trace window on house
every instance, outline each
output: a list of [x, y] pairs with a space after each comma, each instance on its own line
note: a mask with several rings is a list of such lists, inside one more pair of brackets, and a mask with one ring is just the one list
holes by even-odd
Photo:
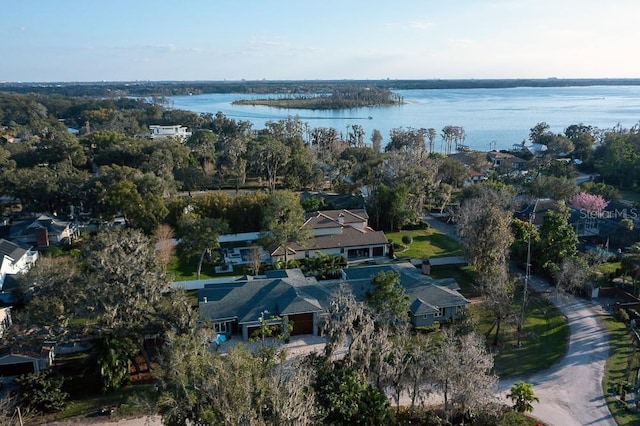
[[445, 312], [445, 308], [443, 307], [444, 308], [439, 308], [439, 310], [435, 315], [435, 317], [440, 317], [444, 316]]
[[228, 331], [226, 322], [222, 322], [220, 323], [214, 323], [214, 331], [219, 334], [225, 333]]

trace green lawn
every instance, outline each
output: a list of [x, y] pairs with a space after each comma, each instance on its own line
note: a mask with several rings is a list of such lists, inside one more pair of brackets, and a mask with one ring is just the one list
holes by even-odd
[[[195, 280], [197, 276], [197, 262], [195, 261], [188, 263], [182, 262], [179, 258], [174, 256], [171, 261], [168, 268], [167, 274], [170, 280], [175, 281], [186, 281]], [[228, 276], [240, 276], [246, 274], [244, 266], [238, 266], [234, 265], [233, 272], [225, 273], [216, 273], [213, 265], [209, 264], [203, 264], [200, 279], [218, 278]]]
[[[565, 317], [552, 303], [535, 293], [531, 293], [527, 307], [525, 323], [521, 337], [521, 346], [518, 348], [516, 324], [503, 322], [497, 347], [492, 346], [493, 340], [493, 333], [487, 338], [488, 344], [494, 353], [495, 371], [501, 377], [525, 376], [548, 368], [563, 357], [568, 347], [569, 337], [569, 327]], [[493, 322], [493, 315], [477, 303], [469, 307], [474, 317], [478, 321], [477, 332], [484, 336], [488, 332]], [[519, 311], [521, 299], [517, 298], [514, 303], [514, 310]]]
[[636, 377], [640, 363], [640, 355], [625, 324], [610, 316], [603, 316], [602, 319], [609, 333], [609, 356], [606, 363], [602, 386], [604, 391], [608, 406], [618, 425], [636, 425], [639, 423], [640, 415], [626, 410], [622, 404], [618, 403], [615, 395], [619, 394], [621, 384], [627, 382], [632, 386], [636, 386]]
[[469, 265], [464, 265], [457, 264], [453, 265], [431, 266], [431, 276], [436, 279], [447, 278], [455, 278], [461, 288], [460, 293], [467, 298], [473, 298], [481, 296], [479, 289], [475, 284], [475, 271], [473, 267]]
[[617, 270], [621, 268], [621, 262], [608, 262], [601, 264], [598, 268], [598, 272], [600, 272], [607, 275], [612, 273], [616, 273]]
[[402, 244], [402, 235], [410, 235], [413, 240], [404, 251], [395, 251], [396, 256], [421, 259], [427, 257], [431, 258], [434, 257], [457, 256], [462, 254], [461, 248], [458, 242], [441, 233], [434, 229], [411, 230], [385, 234], [390, 242], [397, 244]]

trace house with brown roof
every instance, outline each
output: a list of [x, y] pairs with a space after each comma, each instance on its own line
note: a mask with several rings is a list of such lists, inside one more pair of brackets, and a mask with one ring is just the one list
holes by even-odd
[[[388, 240], [382, 231], [376, 231], [368, 226], [368, 215], [365, 209], [359, 209], [351, 210], [344, 209], [338, 210], [317, 211], [307, 214], [303, 226], [310, 229], [313, 237], [308, 247], [302, 247], [296, 244], [289, 244], [288, 249], [288, 258], [300, 259], [317, 257], [319, 253], [341, 256], [350, 261], [357, 261], [367, 259], [383, 257], [387, 255]], [[274, 247], [270, 252], [272, 261], [276, 262], [284, 258], [284, 247]]]
[[493, 168], [501, 170], [504, 172], [516, 171], [520, 171], [526, 168], [527, 161], [521, 158], [509, 153], [492, 150], [487, 153], [487, 160], [491, 163]]

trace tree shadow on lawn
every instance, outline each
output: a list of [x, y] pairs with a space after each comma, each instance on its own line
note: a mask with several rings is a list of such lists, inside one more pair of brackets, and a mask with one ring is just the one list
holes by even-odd
[[457, 256], [463, 254], [459, 244], [444, 234], [435, 233], [433, 234], [414, 237], [414, 241], [420, 242], [428, 245], [434, 248], [433, 253], [433, 257], [453, 256]]
[[[498, 347], [492, 345], [493, 341], [493, 333], [487, 337], [487, 343], [494, 354], [495, 370], [501, 378], [506, 377], [527, 376], [550, 367], [559, 361], [566, 353], [569, 341], [569, 326], [565, 318], [557, 308], [539, 295], [534, 293], [530, 297], [527, 307], [524, 331], [520, 335], [520, 346], [518, 346], [518, 339], [516, 323], [503, 324]], [[478, 307], [479, 325], [479, 332], [486, 334], [493, 320], [491, 313]], [[514, 310], [521, 306], [520, 302], [517, 298], [514, 302]]]

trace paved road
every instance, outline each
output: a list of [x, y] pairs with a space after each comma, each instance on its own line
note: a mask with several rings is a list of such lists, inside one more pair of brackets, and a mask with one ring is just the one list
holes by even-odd
[[[534, 403], [533, 415], [551, 425], [564, 426], [582, 425], [615, 426], [615, 422], [607, 407], [602, 388], [602, 381], [605, 363], [608, 356], [608, 336], [599, 316], [604, 313], [600, 305], [569, 295], [562, 295], [557, 300], [552, 288], [542, 279], [534, 277], [530, 281], [532, 288], [547, 293], [551, 301], [558, 306], [568, 319], [571, 334], [569, 346], [566, 356], [554, 366], [547, 370], [521, 379], [532, 384], [540, 403]], [[499, 389], [502, 396], [506, 395], [516, 379], [499, 381]]]
[[[500, 396], [506, 400], [505, 396], [514, 382], [520, 379], [533, 384], [535, 392], [541, 402], [534, 404], [533, 415], [548, 424], [558, 426], [616, 426], [615, 422], [610, 414], [604, 398], [601, 385], [605, 363], [608, 353], [608, 338], [599, 318], [601, 311], [599, 306], [572, 296], [561, 296], [558, 302], [550, 287], [544, 281], [534, 277], [529, 281], [532, 287], [539, 291], [551, 293], [550, 300], [558, 305], [569, 321], [571, 337], [567, 354], [559, 363], [547, 370], [528, 377], [500, 380], [498, 392]], [[162, 424], [158, 416], [127, 420], [116, 422], [92, 422], [92, 426], [157, 426]], [[57, 426], [79, 425], [83, 420], [56, 423]]]
[[86, 425], [95, 426], [162, 426], [162, 422], [160, 416], [148, 416], [126, 419], [121, 419], [109, 418], [105, 419], [95, 418], [90, 418], [83, 416], [79, 416], [79, 417], [64, 421], [44, 424], [50, 426], [82, 426]]
[[[602, 388], [602, 381], [605, 363], [608, 356], [608, 336], [599, 316], [604, 312], [599, 305], [570, 295], [563, 295], [557, 300], [552, 288], [547, 282], [537, 277], [531, 277], [530, 282], [531, 288], [549, 295], [549, 299], [556, 304], [568, 319], [571, 337], [567, 353], [563, 359], [548, 370], [527, 377], [499, 380], [499, 394], [503, 399], [514, 382], [521, 379], [532, 384], [540, 403], [534, 403], [533, 415], [548, 424], [558, 426], [616, 426], [615, 422], [607, 407]], [[113, 423], [102, 423], [107, 426], [115, 424], [125, 426], [161, 425], [160, 420], [157, 416]], [[453, 227], [437, 220], [429, 220], [432, 226], [456, 238]], [[79, 423], [55, 423], [59, 425], [77, 424]]]
[[[534, 404], [533, 415], [551, 425], [564, 426], [576, 425], [605, 426], [616, 424], [606, 404], [602, 387], [604, 368], [609, 349], [607, 332], [599, 317], [604, 313], [600, 305], [569, 295], [563, 295], [557, 300], [552, 287], [544, 280], [538, 277], [531, 277], [530, 282], [531, 288], [549, 295], [549, 300], [558, 306], [568, 320], [571, 335], [568, 351], [564, 358], [554, 366], [533, 376], [499, 381], [499, 394], [504, 398], [515, 381], [520, 379], [533, 384], [535, 393], [541, 402]], [[431, 217], [426, 218], [430, 226], [457, 240], [455, 226]]]

